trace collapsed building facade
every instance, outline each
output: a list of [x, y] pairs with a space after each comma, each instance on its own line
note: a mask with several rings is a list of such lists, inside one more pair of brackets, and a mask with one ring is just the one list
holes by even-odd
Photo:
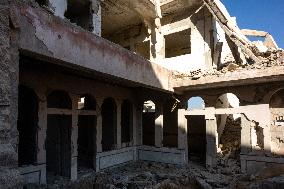
[[[207, 167], [215, 167], [218, 152], [230, 142], [238, 155], [242, 172], [254, 173], [270, 166], [280, 166], [284, 164], [283, 119], [284, 114], [283, 65], [283, 53], [268, 33], [251, 30], [240, 30], [233, 19], [219, 1], [202, 0], [142, 0], [61, 0], [27, 0], [10, 2], [5, 0], [0, 2], [0, 82], [0, 150], [1, 180], [7, 183], [3, 187], [15, 187], [30, 183], [40, 184], [50, 184], [57, 176], [68, 177], [72, 182], [82, 177], [80, 170], [87, 169], [99, 172], [104, 169], [133, 161], [141, 160], [181, 165], [188, 165], [189, 160], [194, 156]], [[188, 102], [195, 97], [202, 98], [203, 106], [199, 109], [190, 109]], [[253, 43], [246, 36], [265, 37], [265, 43]], [[234, 123], [234, 128], [228, 127], [228, 120]]]

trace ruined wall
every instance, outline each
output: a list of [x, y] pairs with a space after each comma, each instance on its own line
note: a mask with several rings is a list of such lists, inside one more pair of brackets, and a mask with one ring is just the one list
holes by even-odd
[[[190, 28], [190, 44], [191, 52], [188, 54], [175, 57], [169, 58], [164, 59], [161, 64], [167, 68], [172, 70], [176, 70], [182, 72], [187, 72], [200, 69], [212, 69], [212, 61], [213, 39], [213, 33], [211, 32], [213, 28], [213, 21], [212, 17], [206, 8], [199, 9], [195, 12], [191, 10], [181, 15], [181, 13], [177, 13], [174, 15], [167, 16], [162, 19], [162, 34], [165, 36], [174, 33], [183, 31]], [[184, 40], [189, 40], [185, 38]]]
[[274, 156], [284, 156], [284, 140], [283, 142], [284, 134], [284, 118], [283, 120], [284, 114], [284, 92], [282, 89], [272, 96], [270, 103], [271, 119], [271, 150]]
[[240, 118], [236, 119], [233, 118], [233, 116], [228, 116], [226, 122], [223, 135], [220, 138], [220, 147], [222, 151], [222, 154], [227, 156], [231, 158], [239, 158], [241, 143], [241, 120]]
[[16, 31], [9, 27], [13, 26], [9, 21], [10, 10], [8, 6], [5, 1], [0, 3], [0, 82], [0, 149], [0, 184], [3, 188], [7, 187], [11, 187], [20, 188], [21, 180], [18, 171], [13, 168], [17, 168], [17, 143], [18, 139], [17, 126], [17, 112], [18, 70], [18, 53], [16, 45], [14, 40], [17, 40], [17, 36], [15, 32]]

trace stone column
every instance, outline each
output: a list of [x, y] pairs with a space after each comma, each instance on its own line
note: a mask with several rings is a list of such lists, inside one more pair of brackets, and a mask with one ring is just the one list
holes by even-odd
[[117, 108], [117, 127], [116, 132], [117, 130], [116, 134], [117, 134], [116, 140], [117, 138], [116, 144], [117, 142], [116, 146], [116, 149], [121, 149], [122, 145], [121, 138], [121, 111], [122, 101], [120, 100], [116, 100]]
[[101, 13], [102, 9], [101, 7], [100, 0], [92, 0], [92, 4], [93, 18], [93, 26], [94, 28], [93, 33], [99, 36], [101, 36]]
[[162, 144], [163, 138], [163, 110], [162, 103], [156, 103], [155, 118], [155, 146], [157, 147], [161, 147], [164, 145]]
[[216, 165], [216, 160], [217, 148], [216, 144], [217, 136], [217, 124], [216, 117], [214, 113], [215, 112], [215, 108], [211, 108], [213, 107], [209, 108], [205, 108], [208, 110], [206, 116], [205, 114], [206, 124], [206, 167], [215, 167]]
[[[40, 164], [45, 164], [46, 166], [46, 151], [45, 147], [46, 141], [47, 121], [47, 104], [46, 97], [44, 93], [40, 91], [36, 91], [39, 99], [38, 119], [38, 128], [37, 133], [38, 143], [37, 164], [42, 165]], [[46, 167], [45, 169], [42, 173], [41, 171], [41, 178], [40, 180], [41, 184], [46, 184]]]
[[185, 164], [189, 163], [188, 162], [188, 150], [187, 133], [187, 120], [185, 116], [186, 109], [178, 109], [178, 149], [183, 150], [185, 150], [184, 163]]
[[97, 153], [103, 152], [102, 151], [102, 143], [101, 145], [102, 139], [102, 120], [101, 109], [103, 101], [103, 99], [101, 98], [96, 98], [97, 100], [97, 120], [96, 137], [96, 147]]
[[72, 155], [71, 162], [71, 179], [72, 181], [77, 180], [77, 166], [78, 148], [78, 143], [77, 145], [78, 137], [78, 110], [77, 112], [78, 106], [78, 101], [80, 97], [79, 95], [70, 94], [70, 96], [72, 100], [72, 121], [71, 140], [71, 157]]

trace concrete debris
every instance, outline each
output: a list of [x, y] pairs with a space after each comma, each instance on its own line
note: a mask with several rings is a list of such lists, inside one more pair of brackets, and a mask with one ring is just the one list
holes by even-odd
[[239, 118], [235, 120], [234, 121], [233, 117], [229, 116], [227, 119], [227, 121], [225, 127], [224, 132], [221, 137], [221, 142], [220, 146], [221, 150], [221, 154], [226, 157], [230, 158], [239, 159], [240, 150], [241, 144], [241, 119]]
[[[98, 188], [121, 189], [127, 188], [140, 189], [198, 189], [227, 188], [236, 188], [238, 179], [244, 177], [240, 172], [240, 165], [235, 159], [225, 159], [220, 156], [218, 162], [218, 167], [216, 168], [207, 169], [201, 165], [194, 162], [189, 162], [189, 166], [182, 166], [159, 163], [142, 161], [127, 163], [129, 164], [104, 170], [98, 173], [92, 172], [80, 178], [72, 183], [68, 182], [68, 179], [58, 178], [47, 188], [55, 189], [62, 188], [69, 188], [73, 189], [78, 188]], [[29, 188], [45, 188], [45, 186], [28, 185]]]
[[[284, 50], [282, 49], [278, 49], [268, 48], [266, 52], [261, 52], [258, 50], [255, 50], [259, 52], [258, 53], [257, 55], [260, 60], [261, 58], [261, 62], [242, 65], [240, 65], [235, 62], [229, 62], [220, 66], [220, 69], [218, 70], [215, 68], [211, 70], [203, 70], [199, 69], [194, 71], [192, 71], [189, 73], [185, 73], [173, 72], [173, 78], [176, 79], [186, 79], [197, 80], [203, 77], [210, 76], [214, 75], [215, 76], [219, 77], [224, 74], [228, 72], [240, 71], [244, 70], [257, 69], [264, 69], [268, 67], [279, 66], [284, 66]], [[255, 47], [253, 48], [257, 48], [259, 47]]]
[[23, 183], [23, 179], [18, 170], [12, 169], [8, 169], [4, 167], [0, 167], [0, 183], [1, 189], [15, 188], [19, 188], [21, 187]]

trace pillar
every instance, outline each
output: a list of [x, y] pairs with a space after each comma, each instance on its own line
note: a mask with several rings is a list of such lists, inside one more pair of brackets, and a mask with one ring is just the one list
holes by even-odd
[[243, 113], [241, 116], [241, 154], [243, 155], [248, 154], [251, 150], [252, 145], [251, 142], [251, 123]]
[[117, 131], [116, 133], [117, 135], [116, 140], [117, 138], [116, 145], [117, 143], [116, 148], [117, 149], [121, 149], [122, 145], [121, 138], [121, 112], [122, 100], [116, 100], [117, 109], [116, 113], [117, 112]]
[[77, 145], [78, 137], [78, 110], [77, 112], [78, 106], [78, 101], [80, 97], [79, 95], [70, 94], [70, 96], [72, 100], [72, 121], [71, 140], [71, 179], [72, 181], [77, 180], [77, 166], [78, 148], [78, 143]]
[[142, 145], [142, 119], [143, 107], [143, 103], [140, 103], [138, 102], [134, 104], [133, 119], [133, 145], [136, 146]]
[[[46, 164], [46, 151], [45, 146], [47, 126], [47, 104], [46, 97], [44, 93], [45, 92], [37, 91], [35, 92], [37, 93], [39, 100], [38, 119], [38, 131], [37, 133], [38, 143], [37, 164], [41, 165], [42, 164]], [[40, 183], [42, 184], [46, 184], [46, 167], [45, 170], [42, 172], [41, 173]]]
[[163, 138], [163, 110], [162, 103], [156, 103], [155, 110], [155, 146], [157, 147], [161, 147], [164, 145], [162, 144]]
[[101, 29], [102, 25], [101, 16], [102, 10], [100, 2], [100, 0], [92, 0], [92, 4], [93, 18], [93, 26], [94, 28], [93, 33], [99, 36], [101, 36]]
[[205, 108], [208, 110], [205, 116], [206, 122], [206, 167], [215, 167], [216, 165], [216, 160], [217, 148], [216, 141], [218, 136], [217, 135], [217, 124], [216, 117], [214, 113], [215, 112], [215, 108], [211, 108], [213, 107], [209, 108]]
[[103, 99], [101, 98], [96, 98], [97, 100], [97, 120], [96, 137], [96, 147], [97, 153], [103, 152], [102, 151], [102, 143], [101, 145], [102, 139], [102, 120], [101, 109], [103, 101]]
[[184, 163], [185, 164], [189, 163], [188, 162], [188, 150], [187, 133], [187, 120], [185, 116], [186, 110], [184, 109], [178, 109], [178, 149], [183, 150], [185, 150]]
[[151, 37], [150, 41], [151, 45], [150, 52], [151, 50], [150, 57], [151, 61], [155, 61], [153, 62], [159, 63], [159, 60], [161, 60], [165, 58], [165, 40], [163, 35], [161, 31], [161, 22], [160, 18], [156, 18], [153, 25], [151, 29]]

